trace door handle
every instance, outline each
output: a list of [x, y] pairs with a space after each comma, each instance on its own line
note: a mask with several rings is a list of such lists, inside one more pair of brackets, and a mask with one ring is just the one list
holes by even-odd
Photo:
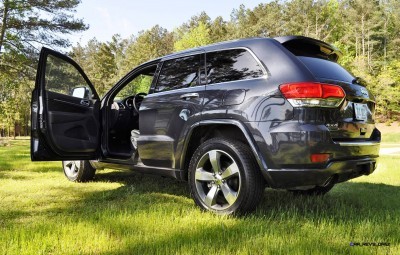
[[186, 93], [188, 94], [184, 94], [180, 96], [181, 99], [185, 99], [186, 100], [199, 97], [199, 94], [197, 93]]
[[80, 104], [86, 106], [90, 106], [90, 101], [88, 100], [82, 100], [81, 99]]

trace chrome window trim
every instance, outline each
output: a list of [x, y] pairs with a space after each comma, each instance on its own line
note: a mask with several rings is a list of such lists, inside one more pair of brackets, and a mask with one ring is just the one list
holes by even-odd
[[[242, 46], [238, 46], [240, 47], [234, 47], [221, 49], [217, 49], [208, 51], [205, 51], [205, 61], [207, 65], [207, 53], [225, 51], [239, 49], [243, 49], [249, 52], [256, 61], [257, 63], [260, 67], [261, 68], [264, 75], [262, 75], [268, 77], [268, 73], [266, 68], [262, 62], [261, 61], [250, 48]], [[260, 77], [254, 78], [252, 79], [256, 79], [262, 77], [261, 75]]]
[[204, 54], [206, 52], [203, 50], [194, 50], [192, 51], [184, 52], [180, 53], [176, 53], [171, 56], [168, 56], [161, 58], [161, 62], [163, 62], [175, 59], [191, 56], [200, 54]]
[[170, 61], [176, 59], [195, 55], [199, 55], [204, 54], [204, 67], [206, 71], [207, 65], [207, 53], [218, 52], [240, 49], [244, 50], [250, 53], [253, 58], [260, 67], [263, 74], [262, 76], [254, 78], [237, 80], [228, 81], [216, 83], [207, 83], [207, 80], [204, 84], [202, 83], [195, 86], [187, 87], [188, 88], [199, 86], [210, 86], [228, 83], [232, 82], [247, 81], [261, 79], [266, 79], [269, 77], [267, 69], [263, 63], [255, 54], [250, 48], [242, 46], [237, 46], [239, 47], [234, 47], [218, 49], [210, 50], [195, 50], [187, 52], [179, 53], [177, 55], [169, 56], [161, 58], [160, 64], [161, 64], [159, 73], [157, 75], [157, 79], [156, 79], [154, 88], [151, 94], [157, 94], [169, 91], [174, 91], [186, 88], [175, 89], [163, 91], [155, 91], [158, 82], [159, 76], [165, 62], [166, 61]]
[[218, 85], [223, 84], [236, 82], [240, 82], [256, 80], [262, 80], [260, 79], [264, 80], [268, 78], [268, 76], [266, 75], [264, 75], [259, 77], [246, 79], [237, 80], [227, 81], [216, 83], [203, 84], [203, 85], [210, 86]]

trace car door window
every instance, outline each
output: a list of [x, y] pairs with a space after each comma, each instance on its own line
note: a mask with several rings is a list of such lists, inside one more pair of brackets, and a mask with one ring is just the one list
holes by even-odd
[[159, 92], [195, 86], [199, 85], [200, 63], [200, 54], [188, 56], [170, 60], [164, 62], [155, 88], [155, 92]]
[[263, 72], [261, 66], [256, 60], [250, 53], [250, 52], [244, 49], [234, 49], [232, 50], [227, 50], [212, 52], [206, 54], [207, 68], [207, 83], [209, 84], [233, 81], [238, 80], [243, 80], [247, 79], [256, 78], [263, 76]]
[[46, 90], [57, 93], [65, 95], [69, 95], [75, 97], [90, 99], [93, 92], [89, 85], [76, 68], [71, 64], [62, 59], [52, 55], [48, 55], [47, 58], [45, 73], [45, 86]]
[[151, 74], [141, 74], [137, 76], [134, 79], [129, 82], [120, 90], [115, 98], [116, 99], [120, 99], [140, 93], [148, 93], [153, 80], [153, 75]]

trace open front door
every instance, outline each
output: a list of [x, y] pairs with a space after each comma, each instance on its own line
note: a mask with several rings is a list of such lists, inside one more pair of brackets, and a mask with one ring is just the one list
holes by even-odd
[[93, 86], [81, 68], [73, 60], [62, 54], [46, 48], [42, 48], [40, 56], [36, 79], [35, 89], [32, 93], [31, 114], [31, 160], [37, 161], [93, 159], [97, 159], [100, 143], [100, 127], [99, 118], [100, 100]]

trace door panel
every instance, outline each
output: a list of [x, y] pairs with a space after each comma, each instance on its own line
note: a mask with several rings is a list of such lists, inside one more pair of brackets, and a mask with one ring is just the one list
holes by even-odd
[[32, 160], [37, 160], [96, 159], [99, 147], [99, 112], [100, 104], [98, 96], [90, 82], [80, 67], [71, 59], [61, 54], [49, 49], [43, 48], [41, 52], [37, 74], [35, 88], [32, 94], [32, 118], [31, 155]]
[[84, 153], [96, 151], [97, 147], [98, 127], [92, 125], [98, 122], [94, 116], [96, 115], [92, 110], [99, 107], [92, 105], [92, 107], [85, 106], [80, 104], [80, 99], [67, 97], [67, 96], [52, 92], [47, 93], [49, 132], [50, 135], [55, 147], [59, 151], [63, 151], [69, 153]]
[[185, 133], [191, 125], [201, 120], [201, 116], [205, 87], [200, 79], [204, 65], [204, 53], [198, 52], [197, 54], [164, 61], [155, 86], [151, 91], [155, 92], [148, 95], [141, 104], [139, 117], [140, 135], [138, 141], [139, 157], [145, 165], [152, 166], [170, 168], [179, 168], [179, 158], [182, 151]]
[[[144, 165], [171, 168], [175, 168], [179, 160], [176, 156], [181, 148], [185, 130], [195, 123], [201, 120], [201, 115], [205, 86], [198, 86], [187, 88], [160, 94], [154, 94], [148, 95], [142, 103], [139, 116], [140, 136], [138, 140], [139, 155]], [[180, 98], [181, 96], [188, 93], [198, 93], [199, 97], [187, 99]]]

